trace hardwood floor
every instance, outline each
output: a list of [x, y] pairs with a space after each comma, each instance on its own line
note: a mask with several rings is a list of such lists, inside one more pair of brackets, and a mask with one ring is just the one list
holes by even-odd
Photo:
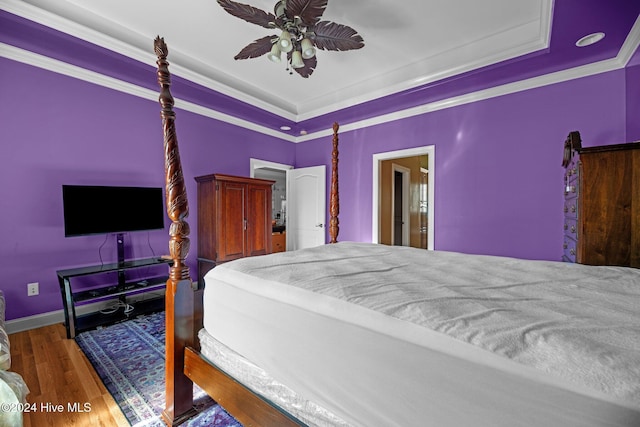
[[74, 340], [66, 338], [66, 332], [62, 323], [9, 335], [12, 360], [12, 370], [22, 375], [30, 390], [27, 400], [35, 411], [24, 413], [24, 427], [59, 426], [92, 426], [126, 427], [130, 425], [89, 362]]

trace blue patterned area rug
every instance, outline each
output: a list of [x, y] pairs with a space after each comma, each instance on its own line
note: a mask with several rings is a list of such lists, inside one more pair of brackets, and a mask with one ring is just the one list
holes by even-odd
[[[91, 331], [83, 332], [76, 337], [76, 341], [89, 360], [130, 423], [134, 427], [165, 426], [160, 416], [165, 404], [165, 382], [164, 373], [165, 361], [164, 346], [165, 340], [164, 311]], [[214, 402], [198, 387], [194, 385], [194, 401], [198, 414], [182, 425], [190, 427], [216, 426], [221, 427], [242, 427], [239, 423]]]

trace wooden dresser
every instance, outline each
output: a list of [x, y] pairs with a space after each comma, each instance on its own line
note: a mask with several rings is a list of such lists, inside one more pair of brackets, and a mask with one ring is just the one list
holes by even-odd
[[579, 132], [571, 132], [565, 143], [565, 150], [563, 164], [565, 168], [564, 239], [563, 261], [594, 265], [610, 265], [640, 267], [640, 142], [582, 148]]
[[286, 232], [284, 231], [276, 232], [274, 231], [272, 235], [273, 253], [281, 252], [285, 252], [286, 250]]
[[272, 253], [272, 185], [274, 181], [217, 174], [195, 177], [197, 183], [198, 213], [198, 283], [203, 286], [203, 276], [217, 264], [248, 256], [262, 255]]

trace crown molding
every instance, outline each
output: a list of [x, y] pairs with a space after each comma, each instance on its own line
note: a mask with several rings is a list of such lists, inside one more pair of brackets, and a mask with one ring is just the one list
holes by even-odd
[[[348, 98], [327, 104], [326, 100], [336, 95], [332, 94], [316, 99], [304, 108], [304, 112], [298, 114], [296, 121], [300, 122], [324, 115], [332, 112], [404, 91], [414, 89], [420, 86], [485, 67], [548, 48], [551, 36], [551, 26], [553, 11], [553, 0], [544, 0], [541, 5], [541, 19], [538, 24], [531, 22], [508, 30], [471, 44], [465, 46], [461, 46], [433, 57], [415, 63], [403, 70], [397, 70], [364, 82], [343, 89], [339, 92]], [[444, 67], [420, 78], [410, 78], [415, 72], [407, 71], [412, 69], [421, 70], [428, 69], [429, 63], [454, 63], [451, 58], [462, 54], [471, 58], [471, 52], [478, 49], [486, 53], [483, 56], [474, 60], [470, 60], [460, 66], [454, 67]], [[518, 34], [538, 34], [530, 42], [508, 50], [495, 51], [491, 49], [497, 39], [508, 38], [519, 38]], [[389, 87], [385, 82], [396, 80], [401, 82]]]
[[[19, 0], [3, 0], [2, 9], [13, 14], [112, 51], [145, 64], [155, 65], [156, 58], [152, 51], [152, 41], [142, 40], [139, 35], [125, 28], [119, 30], [127, 33], [125, 38], [130, 42], [123, 42], [117, 38], [70, 20], [55, 12], [63, 10], [62, 3], [51, 2], [49, 9], [44, 9]], [[172, 58], [171, 63], [172, 75], [180, 77], [209, 89], [234, 98], [238, 100], [280, 116], [291, 121], [297, 121], [297, 116], [291, 110], [295, 107], [287, 105], [276, 99], [269, 99], [268, 102], [249, 94], [260, 89], [247, 87], [247, 93], [236, 89], [222, 82], [230, 80], [230, 77], [221, 73], [214, 78], [205, 76], [202, 72], [198, 72], [204, 65], [195, 59], [176, 50], [172, 49]], [[149, 50], [139, 48], [148, 42]]]
[[92, 83], [115, 90], [145, 99], [157, 101], [158, 93], [149, 89], [145, 88], [77, 66], [23, 49], [7, 44], [0, 42], [0, 56], [9, 59], [22, 63], [84, 81]]
[[[151, 101], [157, 102], [159, 92], [145, 88], [111, 77], [54, 59], [0, 42], [0, 56], [5, 58], [87, 82]], [[224, 122], [291, 142], [295, 142], [295, 137], [212, 109], [175, 97], [175, 107]]]
[[[554, 84], [624, 68], [640, 45], [640, 16], [635, 23], [618, 54], [615, 58], [601, 61], [528, 79], [454, 97], [354, 122], [341, 124], [341, 132], [347, 132], [457, 106]], [[157, 101], [157, 92], [114, 78], [6, 44], [0, 42], [0, 56], [47, 70], [58, 73], [149, 100]], [[176, 107], [201, 115], [294, 143], [304, 142], [332, 135], [332, 130], [328, 129], [300, 136], [294, 136], [281, 132], [190, 102], [176, 99]]]
[[621, 48], [617, 56], [617, 58], [621, 63], [624, 68], [631, 59], [633, 55], [638, 49], [640, 45], [640, 17], [639, 15]]
[[[499, 86], [417, 106], [364, 120], [340, 125], [341, 132], [356, 130], [437, 111], [524, 91], [537, 88], [612, 71], [623, 68], [625, 63], [618, 58], [611, 59], [520, 81]], [[302, 142], [328, 136], [332, 134], [331, 128], [296, 138], [296, 142]]]
[[[640, 45], [640, 16], [639, 16], [624, 42], [617, 56], [613, 58], [519, 81], [426, 104], [363, 120], [340, 125], [341, 132], [346, 132], [386, 123], [436, 111], [463, 105], [496, 97], [510, 94], [595, 75], [624, 68], [628, 63]], [[332, 128], [297, 137], [295, 142], [304, 142], [332, 135]]]

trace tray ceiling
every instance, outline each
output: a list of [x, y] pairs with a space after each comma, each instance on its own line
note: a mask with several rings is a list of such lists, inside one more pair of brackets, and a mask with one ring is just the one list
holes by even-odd
[[[637, 32], [638, 6], [630, 2], [623, 7], [609, 0], [453, 0], [449, 1], [423, 0], [330, 0], [322, 18], [351, 26], [364, 38], [365, 48], [346, 52], [317, 51], [318, 67], [309, 79], [287, 73], [284, 63], [273, 64], [265, 57], [237, 61], [232, 58], [249, 42], [276, 32], [243, 21], [228, 14], [213, 0], [192, 0], [185, 2], [149, 0], [128, 1], [124, 0], [7, 0], [6, 10], [152, 66], [155, 61], [150, 42], [158, 35], [163, 36], [169, 46], [172, 73], [222, 94], [227, 95], [296, 124], [395, 94], [419, 91], [471, 78], [487, 87], [616, 57], [633, 28]], [[578, 48], [574, 45], [578, 38], [598, 30], [606, 33], [605, 41], [591, 47]], [[275, 0], [244, 0], [243, 2], [267, 11], [272, 11]]]

